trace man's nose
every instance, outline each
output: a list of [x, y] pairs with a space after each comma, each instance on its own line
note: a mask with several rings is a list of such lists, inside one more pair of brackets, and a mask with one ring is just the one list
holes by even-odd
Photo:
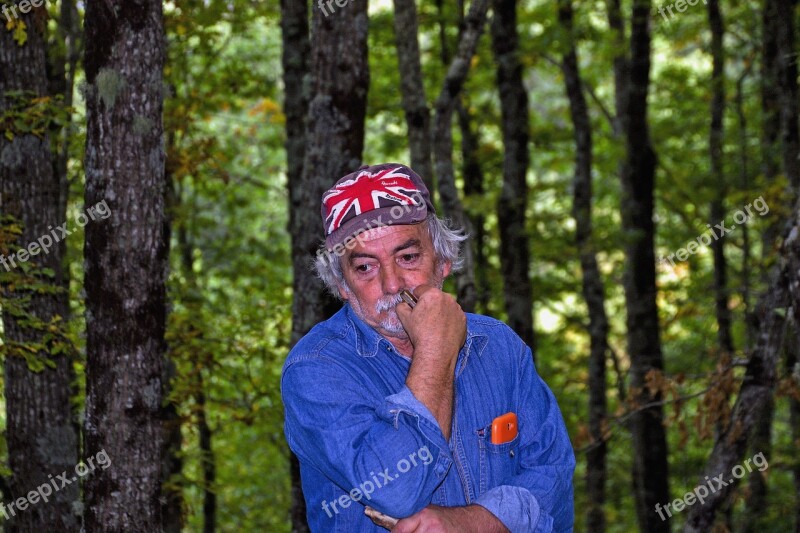
[[395, 264], [391, 264], [381, 269], [382, 277], [381, 281], [384, 294], [397, 294], [404, 286], [404, 282], [402, 272]]

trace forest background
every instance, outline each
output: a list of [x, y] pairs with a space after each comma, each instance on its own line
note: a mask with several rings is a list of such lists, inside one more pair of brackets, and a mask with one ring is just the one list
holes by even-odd
[[[468, 269], [447, 284], [465, 309], [504, 319], [534, 348], [536, 368], [557, 396], [576, 452], [576, 531], [800, 531], [800, 232], [796, 1], [692, 2], [524, 0], [357, 0], [320, 6], [300, 0], [248, 1], [62, 0], [35, 6], [4, 0], [0, 43], [0, 288], [3, 370], [2, 502], [29, 501], [15, 516], [0, 516], [6, 530], [306, 531], [297, 468], [283, 437], [279, 380], [282, 363], [294, 342], [339, 305], [325, 294], [307, 267], [323, 232], [317, 203], [323, 190], [362, 163], [405, 162], [426, 178], [441, 213], [469, 228]], [[42, 502], [30, 504], [29, 490], [103, 451], [109, 462]], [[764, 459], [729, 485], [677, 513], [675, 500], [757, 456]], [[672, 502], [672, 516], [662, 520], [656, 506]]]

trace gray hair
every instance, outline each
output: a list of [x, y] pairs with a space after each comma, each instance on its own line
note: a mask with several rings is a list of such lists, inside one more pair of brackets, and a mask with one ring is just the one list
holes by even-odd
[[[468, 235], [464, 233], [463, 229], [451, 227], [450, 221], [446, 219], [441, 219], [429, 212], [424, 222], [426, 226], [434, 248], [438, 269], [446, 262], [451, 262], [453, 272], [459, 272], [463, 267], [464, 259], [460, 252], [460, 244], [468, 239]], [[343, 275], [341, 263], [341, 257], [343, 253], [343, 248], [339, 247], [339, 253], [329, 251], [323, 242], [312, 262], [317, 275], [322, 281], [327, 289], [337, 298], [341, 298], [338, 289], [340, 285], [347, 287]]]

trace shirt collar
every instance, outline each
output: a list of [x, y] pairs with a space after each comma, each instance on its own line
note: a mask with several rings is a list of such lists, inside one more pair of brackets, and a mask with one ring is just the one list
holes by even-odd
[[[374, 357], [377, 353], [381, 342], [386, 343], [387, 347], [394, 349], [389, 341], [361, 319], [358, 317], [350, 304], [346, 302], [345, 305], [346, 315], [354, 329], [356, 340], [356, 349], [358, 354], [364, 357]], [[480, 356], [485, 348], [489, 338], [484, 334], [473, 331], [468, 320], [467, 323], [467, 338], [462, 351], [459, 356], [460, 362], [457, 368], [459, 373], [466, 364], [467, 354], [476, 353]]]

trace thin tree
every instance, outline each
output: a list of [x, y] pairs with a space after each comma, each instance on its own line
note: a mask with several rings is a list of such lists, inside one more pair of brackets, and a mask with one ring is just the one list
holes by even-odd
[[162, 530], [161, 499], [162, 433], [166, 306], [165, 286], [168, 260], [165, 165], [162, 118], [165, 45], [162, 8], [160, 1], [88, 0], [85, 15], [86, 49], [85, 56], [87, 125], [85, 202], [88, 207], [106, 201], [112, 214], [106, 221], [86, 226], [85, 265], [87, 351], [85, 449], [88, 459], [103, 451], [112, 463], [107, 469], [97, 469], [87, 478], [85, 521], [88, 531], [158, 531]]
[[[28, 493], [66, 470], [72, 471], [78, 460], [78, 437], [71, 410], [72, 348], [64, 333], [64, 323], [69, 311], [67, 284], [63, 262], [66, 244], [53, 239], [54, 231], [66, 221], [65, 198], [62, 203], [63, 176], [56, 172], [49, 134], [58, 130], [48, 127], [38, 131], [34, 122], [14, 123], [11, 138], [0, 137], [0, 185], [0, 231], [7, 235], [11, 231], [10, 246], [1, 250], [0, 285], [2, 304], [6, 423], [5, 433], [11, 477], [4, 481], [6, 502], [27, 497]], [[46, 70], [45, 8], [41, 7], [10, 21], [14, 28], [0, 29], [0, 114], [34, 111], [36, 99], [50, 116], [62, 112], [49, 94]], [[52, 494], [49, 502], [41, 502], [26, 509], [4, 510], [10, 520], [4, 524], [6, 531], [79, 531], [80, 523], [73, 509], [79, 498], [78, 483], [71, 483]], [[23, 31], [27, 38], [24, 42], [15, 38], [15, 31]]]
[[[723, 220], [725, 215], [725, 201], [727, 194], [727, 185], [723, 165], [724, 122], [725, 102], [725, 82], [724, 23], [718, 0], [709, 0], [707, 6], [708, 17], [711, 30], [712, 73], [711, 78], [712, 93], [709, 144], [713, 193], [710, 209], [710, 224], [713, 225]], [[722, 236], [711, 243], [714, 263], [714, 281], [715, 309], [718, 328], [717, 336], [720, 353], [720, 364], [724, 367], [728, 366], [731, 355], [734, 350], [731, 328], [731, 313], [729, 307], [727, 280], [727, 263], [725, 255], [726, 236]]]
[[[648, 386], [648, 380], [658, 378], [664, 368], [658, 316], [654, 245], [655, 231], [654, 204], [656, 156], [651, 143], [648, 122], [648, 95], [650, 80], [650, 30], [651, 2], [647, 0], [634, 0], [632, 4], [630, 50], [624, 79], [616, 79], [623, 84], [617, 87], [617, 102], [623, 106], [618, 112], [625, 143], [625, 156], [620, 173], [622, 182], [621, 205], [622, 226], [625, 236], [625, 252], [627, 259], [623, 282], [626, 304], [627, 348], [631, 363], [631, 399], [636, 409], [630, 420], [633, 449], [633, 484], [638, 522], [641, 529], [652, 533], [669, 532], [669, 524], [660, 518], [654, 510], [656, 505], [669, 501], [667, 449], [661, 391]], [[619, 71], [615, 64], [615, 76]]]
[[[457, 100], [470, 69], [472, 59], [485, 24], [490, 0], [474, 0], [464, 21], [464, 26], [457, 50], [448, 68], [442, 89], [436, 101], [435, 106], [433, 137], [435, 170], [442, 207], [445, 215], [453, 220], [459, 226], [470, 232], [471, 226], [465, 212], [456, 187], [453, 160], [452, 119]], [[474, 256], [471, 245], [464, 248], [465, 265], [463, 271], [456, 274], [456, 280], [459, 302], [465, 311], [474, 311], [477, 300], [474, 270]]]
[[497, 79], [501, 109], [501, 126], [504, 150], [502, 191], [497, 205], [498, 225], [500, 237], [500, 259], [504, 285], [504, 298], [509, 324], [530, 347], [534, 348], [533, 291], [530, 276], [530, 249], [526, 224], [528, 189], [526, 178], [529, 165], [529, 117], [527, 91], [523, 83], [523, 68], [519, 58], [519, 36], [517, 28], [517, 0], [493, 0], [493, 16], [491, 26], [492, 46], [497, 66]]
[[[282, 61], [284, 86], [284, 113], [286, 117], [287, 186], [290, 199], [302, 195], [302, 182], [306, 143], [306, 127], [305, 122], [308, 111], [308, 96], [303, 84], [310, 74], [309, 58], [310, 46], [308, 2], [304, 0], [281, 0]], [[301, 224], [308, 221], [297, 218], [301, 208], [292, 203], [289, 207], [289, 229], [292, 236], [295, 293], [313, 286], [313, 280], [308, 279], [309, 275], [308, 270], [300, 259], [309, 245], [301, 237], [303, 228]], [[299, 461], [290, 450], [291, 508], [291, 520], [293, 531], [303, 533], [307, 531], [305, 500], [302, 492]], [[293, 343], [301, 337], [302, 329], [298, 328], [293, 334]], [[312, 289], [319, 292], [319, 286]]]
[[408, 132], [411, 167], [422, 177], [431, 194], [435, 192], [434, 174], [431, 153], [431, 128], [430, 111], [425, 94], [418, 38], [418, 20], [415, 0], [394, 0], [394, 28], [400, 75], [400, 86], [402, 102]]
[[[480, 141], [479, 133], [473, 126], [475, 119], [467, 101], [468, 97], [462, 92], [456, 100], [455, 107], [461, 138], [462, 169], [464, 198], [476, 198], [484, 195], [484, 176], [479, 157]], [[476, 312], [487, 312], [490, 299], [490, 292], [486, 251], [487, 232], [485, 226], [485, 217], [482, 212], [474, 210], [465, 212], [472, 229], [472, 237], [469, 242], [473, 254], [476, 291]], [[447, 19], [443, 0], [436, 0], [438, 19], [440, 50], [440, 58], [443, 66], [447, 68], [451, 61], [451, 52], [447, 34]], [[461, 39], [465, 25], [464, 1], [459, 1], [456, 6], [459, 30], [456, 45]]]
[[605, 307], [605, 290], [599, 269], [593, 240], [592, 211], [593, 190], [592, 183], [593, 145], [591, 124], [581, 78], [573, 25], [574, 14], [571, 0], [558, 0], [558, 18], [566, 38], [561, 65], [570, 106], [576, 148], [572, 214], [576, 224], [576, 241], [582, 272], [582, 291], [589, 313], [588, 331], [590, 336], [589, 375], [589, 431], [591, 438], [590, 448], [587, 452], [586, 485], [588, 504], [586, 511], [586, 526], [588, 532], [601, 533], [606, 529], [606, 518], [604, 513], [607, 444], [604, 432], [607, 414], [606, 359], [609, 348], [608, 341], [609, 325]]

